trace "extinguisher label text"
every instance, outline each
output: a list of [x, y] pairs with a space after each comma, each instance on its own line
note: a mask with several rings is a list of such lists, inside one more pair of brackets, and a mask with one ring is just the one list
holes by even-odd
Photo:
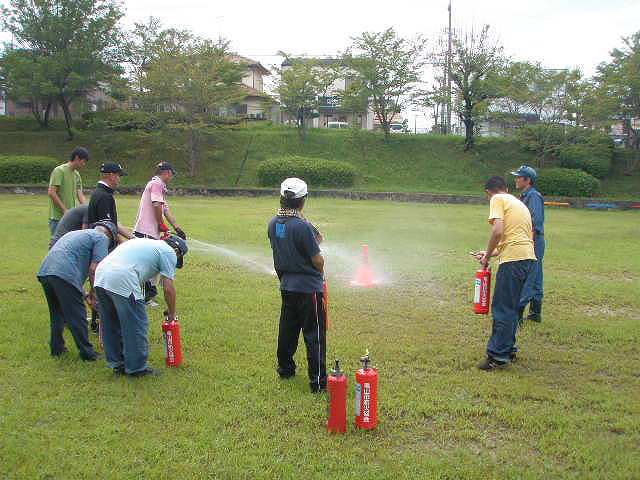
[[370, 384], [366, 382], [363, 386], [363, 422], [370, 422]]
[[166, 353], [167, 357], [170, 363], [174, 363], [174, 355], [173, 338], [172, 333], [170, 330], [165, 333]]

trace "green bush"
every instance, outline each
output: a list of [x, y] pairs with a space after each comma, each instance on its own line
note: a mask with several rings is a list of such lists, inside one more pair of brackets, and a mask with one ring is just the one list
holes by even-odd
[[303, 179], [311, 186], [342, 187], [353, 186], [356, 173], [355, 169], [351, 164], [344, 162], [296, 156], [265, 160], [259, 165], [257, 174], [260, 184], [264, 186], [278, 186], [286, 177], [298, 177]]
[[597, 193], [599, 186], [599, 180], [584, 171], [564, 168], [553, 168], [541, 170], [535, 187], [544, 195], [570, 196], [573, 197], [590, 197]]
[[82, 115], [85, 127], [89, 129], [101, 130], [105, 129], [119, 131], [142, 130], [149, 132], [159, 129], [163, 124], [162, 120], [157, 116], [146, 112], [136, 111], [114, 111], [110, 112], [87, 112]]
[[59, 163], [55, 158], [40, 156], [0, 156], [0, 183], [5, 184], [31, 184], [44, 183], [48, 182], [51, 171]]
[[573, 169], [581, 169], [597, 178], [604, 178], [610, 171], [612, 162], [613, 150], [602, 144], [598, 145], [590, 144], [571, 144], [561, 146], [558, 151], [558, 155], [561, 167]]

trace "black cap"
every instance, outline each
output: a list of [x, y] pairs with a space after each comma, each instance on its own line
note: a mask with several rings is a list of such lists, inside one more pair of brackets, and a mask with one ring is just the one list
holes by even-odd
[[89, 159], [89, 153], [87, 149], [83, 147], [76, 147], [72, 152], [71, 151], [70, 160], [72, 160], [76, 157], [78, 157], [82, 159], [87, 160]]
[[103, 163], [100, 168], [100, 172], [103, 173], [116, 173], [120, 175], [121, 176], [126, 176], [127, 174], [122, 167], [122, 166], [116, 163], [110, 162], [106, 162], [108, 163]]
[[166, 162], [160, 162], [157, 166], [157, 170], [160, 171], [171, 171], [173, 175], [176, 175], [176, 171], [172, 165], [170, 163]]

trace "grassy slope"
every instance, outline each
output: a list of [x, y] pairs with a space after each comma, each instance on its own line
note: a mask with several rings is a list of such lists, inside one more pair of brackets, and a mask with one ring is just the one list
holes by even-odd
[[[379, 134], [363, 133], [355, 140], [352, 132], [343, 131], [311, 130], [303, 143], [293, 128], [278, 128], [210, 129], [203, 138], [202, 158], [196, 179], [181, 175], [175, 185], [194, 185], [216, 187], [233, 187], [240, 174], [239, 186], [257, 186], [256, 169], [263, 159], [291, 154], [348, 161], [356, 166], [359, 173], [354, 189], [373, 191], [397, 191], [478, 194], [484, 181], [491, 174], [504, 174], [520, 164], [533, 162], [532, 154], [522, 151], [514, 141], [499, 139], [479, 139], [476, 149], [470, 153], [463, 152], [462, 139], [457, 137], [419, 136], [408, 135], [394, 136], [386, 143]], [[66, 142], [62, 131], [42, 132], [24, 130], [19, 132], [0, 131], [1, 153], [18, 154], [47, 154], [64, 160], [74, 144], [89, 146], [96, 163], [109, 159], [125, 164], [131, 173], [125, 184], [144, 185], [154, 164], [161, 160], [173, 161], [182, 173], [186, 171], [183, 136], [179, 131], [171, 130], [157, 134], [112, 132], [107, 135], [89, 131], [80, 131], [73, 142]], [[622, 167], [616, 166], [611, 178], [603, 183], [602, 196], [632, 198], [640, 196], [640, 172], [633, 177], [622, 176]], [[84, 174], [89, 185], [96, 177], [95, 170]], [[246, 154], [247, 161], [241, 176], [239, 171]]]
[[[475, 268], [465, 252], [483, 245], [487, 237], [486, 207], [310, 200], [307, 213], [325, 233], [333, 321], [328, 340], [328, 359], [339, 356], [351, 373], [364, 349], [369, 347], [381, 375], [381, 423], [378, 431], [335, 437], [325, 434], [326, 399], [307, 393], [304, 346], [298, 350], [299, 377], [289, 382], [278, 382], [273, 367], [279, 300], [274, 278], [250, 272], [227, 260], [192, 251], [176, 282], [183, 329], [186, 366], [157, 378], [138, 381], [112, 378], [102, 362], [86, 365], [77, 360], [72, 340], [67, 336], [71, 353], [59, 361], [47, 357], [48, 322], [45, 301], [33, 274], [46, 250], [46, 200], [40, 196], [0, 196], [0, 210], [12, 220], [12, 233], [6, 237], [4, 262], [0, 277], [0, 315], [3, 320], [0, 355], [0, 447], [3, 475], [7, 478], [377, 478], [640, 478], [639, 371], [640, 318], [638, 222], [634, 212], [547, 211], [546, 303], [544, 323], [527, 326], [519, 335], [521, 360], [506, 371], [487, 373], [476, 371], [474, 363], [482, 357], [490, 325], [489, 318], [470, 314], [472, 276]], [[185, 229], [198, 239], [230, 247], [268, 264], [269, 250], [265, 240], [265, 223], [273, 212], [275, 199], [227, 199], [177, 198], [172, 204]], [[361, 242], [369, 242], [373, 266], [390, 276], [391, 284], [365, 292], [348, 286]], [[161, 366], [160, 309], [151, 309], [151, 362]], [[135, 214], [137, 198], [118, 197], [121, 219], [128, 224]], [[348, 407], [352, 419], [353, 378], [351, 374]]]

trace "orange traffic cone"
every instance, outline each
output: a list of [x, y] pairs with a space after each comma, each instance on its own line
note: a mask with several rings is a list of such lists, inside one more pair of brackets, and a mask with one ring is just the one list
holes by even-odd
[[355, 279], [352, 283], [359, 286], [366, 287], [371, 287], [375, 284], [373, 272], [369, 263], [368, 250], [368, 245], [362, 245], [362, 260], [360, 265], [358, 268]]

